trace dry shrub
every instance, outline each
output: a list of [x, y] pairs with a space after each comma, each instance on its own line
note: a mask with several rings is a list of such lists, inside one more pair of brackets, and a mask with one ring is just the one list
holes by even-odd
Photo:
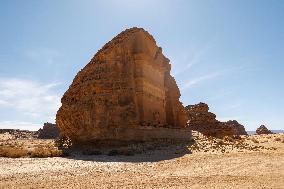
[[31, 157], [43, 158], [50, 157], [58, 157], [63, 156], [63, 154], [62, 150], [59, 150], [55, 148], [38, 147], [37, 147], [31, 152]]
[[222, 146], [222, 145], [226, 145], [226, 144], [223, 140], [219, 140], [218, 142], [217, 140], [217, 145]]
[[56, 149], [52, 149], [51, 152], [51, 157], [60, 157], [65, 155], [67, 154], [64, 154], [62, 150]]
[[229, 142], [234, 142], [234, 138], [233, 138], [229, 136], [226, 136], [222, 139]]
[[70, 148], [72, 146], [72, 142], [70, 138], [67, 137], [62, 135], [62, 136], [59, 137], [59, 138], [55, 140], [55, 146], [61, 148]]
[[277, 137], [273, 140], [278, 142], [281, 141], [281, 138], [279, 137]]
[[255, 143], [259, 143], [259, 141], [257, 139], [253, 138], [250, 140]]
[[25, 157], [28, 156], [28, 150], [18, 147], [0, 147], [0, 157], [4, 157], [15, 158]]

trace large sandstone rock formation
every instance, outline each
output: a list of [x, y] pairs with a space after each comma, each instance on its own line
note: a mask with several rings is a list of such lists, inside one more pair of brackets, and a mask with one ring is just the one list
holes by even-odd
[[256, 134], [260, 135], [261, 134], [272, 134], [274, 133], [270, 131], [265, 125], [261, 125], [260, 127], [256, 129]]
[[239, 124], [237, 121], [233, 120], [234, 121], [221, 122], [216, 119], [216, 115], [210, 112], [209, 113], [209, 108], [207, 104], [200, 102], [199, 104], [186, 106], [186, 110], [188, 115], [188, 119], [189, 119], [187, 123], [188, 127], [189, 128], [193, 130], [198, 131], [207, 136], [212, 136], [221, 138], [225, 136], [242, 135], [247, 135], [247, 134], [243, 125]]
[[168, 59], [162, 54], [162, 49], [156, 45], [154, 38], [146, 31], [140, 28], [132, 28], [124, 31], [118, 35], [105, 45], [96, 54], [91, 60], [76, 76], [69, 88], [61, 99], [62, 105], [57, 113], [56, 119], [56, 123], [63, 134], [69, 136], [74, 142], [87, 142], [101, 140], [147, 140], [144, 134], [133, 133], [135, 129], [151, 126], [170, 128], [185, 128], [187, 119], [186, 113], [182, 104], [179, 100], [180, 92], [174, 79], [170, 74], [171, 66]]
[[48, 123], [49, 122], [45, 123], [44, 124], [43, 128], [38, 130], [38, 138], [45, 139], [51, 139], [58, 138], [60, 133], [59, 129], [56, 124]]

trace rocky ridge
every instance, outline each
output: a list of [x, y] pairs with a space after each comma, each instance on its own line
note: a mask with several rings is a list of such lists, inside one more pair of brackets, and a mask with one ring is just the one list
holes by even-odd
[[239, 124], [236, 120], [232, 120], [225, 122], [221, 122], [216, 119], [216, 115], [213, 113], [209, 112], [209, 108], [207, 104], [201, 102], [198, 104], [186, 106], [186, 108], [185, 108], [187, 112], [188, 118], [189, 119], [187, 123], [188, 128], [200, 132], [206, 136], [211, 136], [221, 138], [225, 136], [242, 135], [247, 135], [247, 134], [243, 125]]
[[60, 133], [59, 129], [56, 124], [48, 123], [49, 122], [45, 123], [44, 124], [43, 128], [38, 130], [38, 138], [43, 139], [52, 139], [57, 138], [59, 137], [59, 133]]

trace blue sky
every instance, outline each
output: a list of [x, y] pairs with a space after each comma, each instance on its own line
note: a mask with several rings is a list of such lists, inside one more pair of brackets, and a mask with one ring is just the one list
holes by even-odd
[[284, 1], [278, 0], [173, 0], [146, 0], [142, 1], [126, 0], [83, 0], [79, 1], [65, 0], [29, 0], [25, 1], [1, 0], [0, 5], [0, 128], [17, 128], [35, 130], [42, 126], [43, 122], [54, 122], [55, 115], [60, 103], [61, 96], [71, 83], [77, 72], [84, 67], [96, 52], [107, 42], [124, 29], [135, 26], [142, 27], [151, 33], [162, 48], [165, 55], [171, 60], [172, 70], [182, 94], [181, 99], [184, 105], [195, 104], [202, 101], [208, 103], [211, 111], [216, 114], [218, 119], [223, 121], [231, 119], [235, 119], [244, 124], [247, 130], [254, 130], [263, 123], [271, 129], [284, 129], [284, 33]]

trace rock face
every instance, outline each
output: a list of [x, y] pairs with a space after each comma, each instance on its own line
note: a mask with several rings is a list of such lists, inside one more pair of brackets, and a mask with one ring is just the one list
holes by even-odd
[[186, 106], [186, 109], [188, 116], [189, 119], [187, 123], [188, 127], [189, 128], [193, 130], [198, 131], [207, 136], [210, 136], [217, 137], [221, 138], [225, 136], [242, 135], [247, 135], [244, 126], [240, 124], [236, 121], [235, 120], [231, 121], [223, 122], [216, 120], [216, 115], [210, 112], [209, 113], [209, 108], [207, 104], [200, 102], [199, 104]]
[[56, 115], [56, 123], [63, 134], [69, 136], [74, 141], [79, 142], [87, 142], [101, 140], [126, 140], [132, 138], [138, 137], [137, 140], [143, 140], [143, 136], [137, 136], [131, 132], [127, 134], [131, 129], [137, 129], [150, 126], [169, 128], [185, 128], [187, 119], [186, 113], [182, 104], [179, 100], [180, 92], [174, 79], [170, 74], [171, 66], [168, 59], [162, 54], [162, 49], [156, 45], [154, 38], [146, 31], [140, 28], [132, 28], [124, 31], [118, 35], [105, 45], [96, 54], [91, 60], [76, 76], [68, 90], [65, 93], [61, 100], [62, 104]]
[[213, 127], [218, 124], [218, 121], [214, 118], [216, 118], [216, 115], [210, 112], [209, 113], [209, 108], [207, 104], [200, 102], [199, 104], [193, 105], [189, 105], [185, 107], [186, 110], [189, 118], [188, 123], [187, 123], [190, 129], [191, 128], [193, 130], [197, 130], [198, 132], [198, 129], [204, 128], [204, 133], [206, 129], [205, 126], [213, 126]]
[[256, 134], [260, 135], [261, 134], [272, 134], [274, 133], [269, 130], [268, 129], [265, 125], [261, 125], [260, 127], [256, 129]]
[[239, 123], [235, 120], [230, 120], [224, 123], [226, 124], [226, 125], [233, 128], [234, 132], [234, 135], [248, 135], [246, 131], [244, 126]]
[[234, 131], [232, 127], [228, 127], [226, 124], [216, 120], [216, 115], [210, 112], [208, 112], [209, 108], [207, 104], [201, 102], [201, 103], [194, 105], [190, 105], [186, 107], [186, 109], [189, 119], [187, 123], [188, 127], [190, 129], [198, 131], [207, 136], [211, 136], [221, 138], [225, 136], [230, 136], [234, 135]]
[[44, 124], [43, 128], [38, 130], [38, 138], [45, 139], [53, 139], [59, 137], [59, 132], [60, 134], [59, 128], [55, 125], [57, 124], [47, 123], [49, 122], [45, 123]]

